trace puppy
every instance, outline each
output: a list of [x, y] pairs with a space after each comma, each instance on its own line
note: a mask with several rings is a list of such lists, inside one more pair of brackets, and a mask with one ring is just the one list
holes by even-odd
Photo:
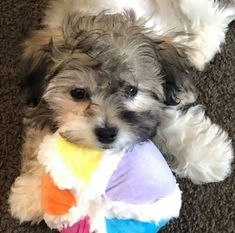
[[162, 152], [175, 158], [172, 168], [179, 176], [189, 178], [196, 183], [222, 181], [230, 172], [233, 151], [229, 137], [220, 127], [214, 124], [206, 117], [202, 106], [195, 104], [197, 95], [190, 78], [190, 70], [194, 67], [201, 71], [219, 49], [224, 39], [227, 26], [235, 17], [235, 9], [232, 3], [224, 5], [208, 0], [193, 1], [189, 0], [166, 1], [154, 0], [129, 2], [125, 1], [91, 0], [87, 1], [77, 0], [55, 0], [50, 3], [46, 12], [43, 29], [36, 31], [25, 41], [21, 67], [21, 73], [24, 78], [23, 84], [26, 93], [27, 103], [24, 121], [25, 129], [25, 140], [22, 152], [22, 170], [12, 187], [9, 201], [12, 215], [22, 221], [41, 221], [43, 213], [40, 200], [41, 178], [43, 170], [37, 161], [38, 148], [44, 136], [58, 130], [61, 136], [73, 143], [81, 144], [91, 147], [98, 147], [117, 150], [148, 139], [154, 139]]

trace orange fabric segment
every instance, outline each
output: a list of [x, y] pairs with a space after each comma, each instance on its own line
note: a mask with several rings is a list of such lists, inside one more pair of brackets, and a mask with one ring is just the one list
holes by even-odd
[[68, 213], [68, 211], [76, 202], [76, 200], [74, 196], [69, 190], [65, 189], [66, 190], [61, 190], [56, 186], [48, 173], [43, 174], [42, 187], [42, 203], [45, 213], [52, 215], [62, 215]]

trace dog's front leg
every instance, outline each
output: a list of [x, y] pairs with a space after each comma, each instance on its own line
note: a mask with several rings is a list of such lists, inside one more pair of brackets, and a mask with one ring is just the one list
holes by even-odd
[[191, 179], [195, 183], [202, 183], [222, 181], [230, 174], [231, 168], [231, 163], [233, 159], [233, 150], [231, 141], [227, 133], [217, 125], [212, 123], [210, 119], [205, 116], [205, 111], [201, 105], [196, 105], [198, 106], [192, 107], [185, 111], [174, 109], [170, 109], [165, 112], [165, 116], [157, 129], [156, 143], [163, 153], [174, 158], [174, 162], [172, 164], [173, 171], [181, 177], [186, 177]]
[[43, 171], [42, 167], [37, 160], [37, 155], [39, 146], [43, 138], [50, 131], [35, 129], [31, 128], [26, 131], [25, 144], [24, 142], [22, 153], [22, 164], [21, 173], [19, 177], [17, 177], [13, 185], [12, 184], [9, 200], [10, 209], [12, 216], [20, 220], [20, 222], [31, 221], [38, 222], [42, 220], [43, 213], [42, 209], [41, 198], [41, 186]]

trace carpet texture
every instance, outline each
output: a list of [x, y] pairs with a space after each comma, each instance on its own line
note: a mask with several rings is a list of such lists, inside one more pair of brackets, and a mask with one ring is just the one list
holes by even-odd
[[[0, 232], [5, 233], [47, 233], [52, 232], [42, 223], [38, 226], [27, 224], [20, 225], [18, 221], [12, 219], [8, 211], [7, 199], [10, 187], [16, 177], [19, 173], [20, 159], [21, 134], [22, 128], [21, 122], [22, 118], [22, 93], [19, 87], [19, 81], [15, 71], [17, 62], [21, 52], [20, 44], [30, 30], [40, 28], [40, 23], [47, 0], [8, 0], [0, 2], [0, 113]], [[235, 174], [233, 173], [231, 177], [220, 183], [197, 186], [186, 180], [179, 180], [180, 186], [183, 192], [183, 205], [180, 218], [172, 222], [160, 232], [181, 233], [230, 233], [235, 232]], [[232, 23], [227, 36], [226, 43], [223, 47], [221, 52], [215, 58], [203, 73], [194, 72], [193, 77], [200, 93], [199, 102], [205, 104], [208, 114], [214, 122], [218, 123], [226, 129], [235, 143], [235, 23]]]

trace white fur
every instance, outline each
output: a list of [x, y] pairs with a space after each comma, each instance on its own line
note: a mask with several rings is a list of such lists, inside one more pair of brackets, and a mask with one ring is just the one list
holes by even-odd
[[187, 27], [187, 32], [195, 34], [195, 39], [186, 44], [194, 49], [189, 55], [191, 61], [199, 70], [203, 70], [206, 63], [208, 63], [220, 49], [220, 45], [224, 42], [225, 38], [225, 34], [227, 30], [229, 24], [235, 17], [235, 6], [224, 7], [220, 7], [218, 3], [212, 0], [181, 0], [180, 4], [183, 14], [185, 14], [189, 20]]
[[52, 27], [56, 27], [60, 26], [63, 21], [64, 17], [70, 12], [81, 12], [88, 15], [94, 14], [98, 14], [103, 11], [107, 10], [109, 14], [121, 12], [125, 9], [134, 9], [138, 17], [145, 15], [145, 12], [148, 12], [148, 16], [152, 15], [154, 8], [153, 9], [154, 1], [136, 0], [127, 1], [125, 0], [112, 0], [114, 1], [106, 0], [59, 0], [52, 2], [49, 9], [46, 13], [46, 17], [45, 18], [44, 23]]
[[232, 143], [228, 136], [228, 134], [217, 125], [212, 123], [210, 119], [206, 117], [202, 106], [198, 106], [192, 107], [185, 113], [184, 113], [179, 110], [172, 109], [168, 111], [168, 116], [165, 117], [161, 125], [158, 127], [156, 141], [161, 148], [162, 152], [175, 157], [176, 161], [173, 165], [173, 170], [181, 177], [189, 177], [194, 183], [213, 182], [222, 181], [231, 173], [231, 165], [233, 158], [233, 152]]
[[179, 214], [181, 206], [181, 192], [178, 187], [178, 185], [177, 184], [175, 190], [173, 193], [166, 197], [156, 201], [155, 203], [147, 204], [129, 204], [119, 201], [120, 202], [112, 201], [107, 201], [106, 208], [106, 216], [109, 218], [134, 219], [133, 218], [140, 221], [153, 221], [157, 223], [163, 219], [171, 219], [179, 216]]
[[[84, 14], [97, 14], [104, 10], [108, 10], [107, 13], [114, 13], [123, 12], [124, 9], [133, 9], [138, 18], [142, 17], [146, 18], [146, 27], [151, 27], [155, 31], [157, 35], [162, 35], [174, 32], [186, 32], [194, 35], [194, 39], [182, 42], [184, 44], [192, 48], [188, 53], [188, 56], [193, 65], [200, 70], [204, 69], [205, 64], [209, 62], [220, 49], [220, 46], [224, 41], [228, 25], [235, 17], [235, 4], [232, 4], [225, 7], [221, 6], [217, 1], [209, 0], [142, 0], [132, 0], [128, 1], [124, 0], [59, 0], [55, 1], [52, 1], [50, 6], [46, 13], [44, 23], [52, 27], [60, 27], [65, 16], [70, 12], [81, 12]], [[175, 37], [175, 41], [180, 41], [180, 38]]]
[[[140, 91], [139, 91], [136, 97], [130, 100], [125, 104], [128, 110], [137, 112], [141, 112], [148, 111], [148, 110], [152, 108], [150, 107], [156, 105], [156, 101], [153, 99], [149, 98], [149, 96], [145, 94]], [[159, 112], [160, 110], [160, 105], [159, 107]]]

